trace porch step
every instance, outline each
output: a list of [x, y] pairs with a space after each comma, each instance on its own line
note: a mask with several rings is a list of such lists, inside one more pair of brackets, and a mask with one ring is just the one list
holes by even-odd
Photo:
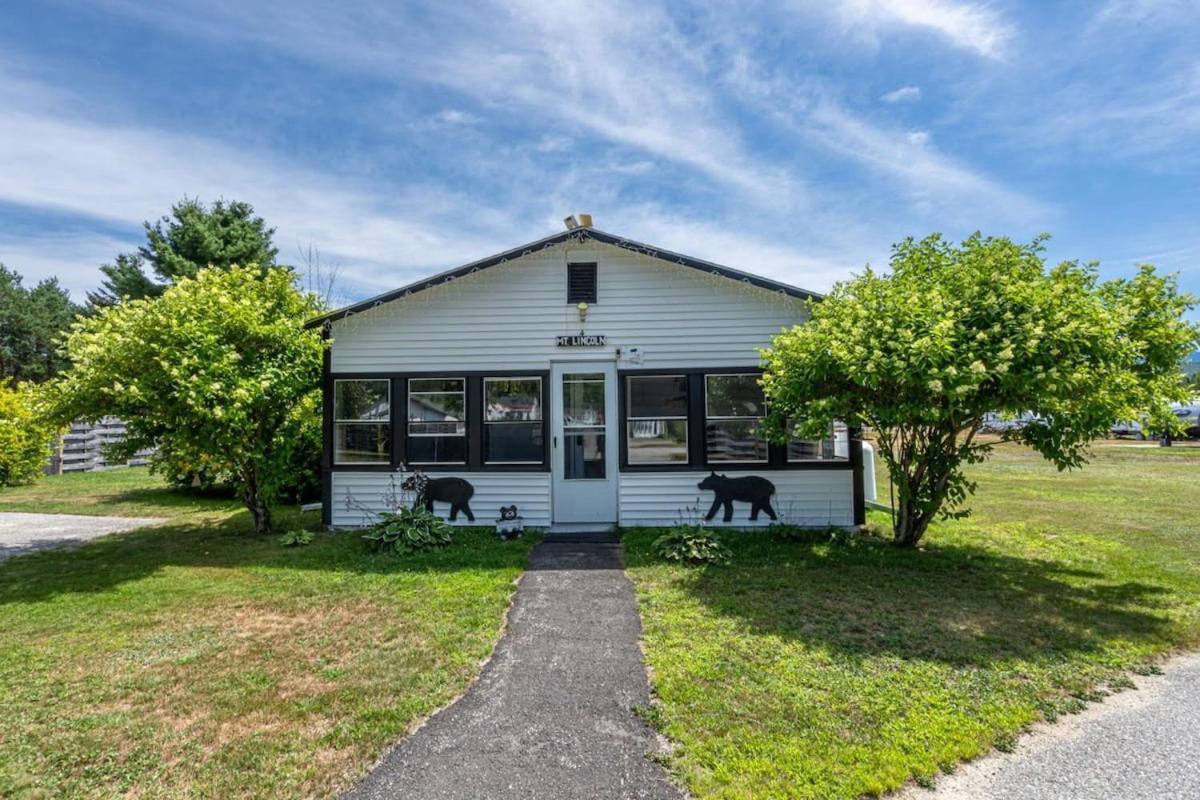
[[612, 530], [572, 531], [556, 531], [552, 528], [544, 536], [542, 542], [550, 544], [619, 544], [619, 538], [616, 532]]

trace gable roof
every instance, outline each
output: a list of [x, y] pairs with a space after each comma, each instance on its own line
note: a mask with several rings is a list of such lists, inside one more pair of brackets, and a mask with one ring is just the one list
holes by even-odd
[[570, 241], [581, 243], [590, 240], [622, 248], [670, 263], [680, 265], [805, 300], [821, 300], [823, 295], [760, 276], [607, 233], [590, 227], [580, 227], [558, 233], [420, 280], [402, 287], [326, 313], [308, 321], [304, 327], [311, 328], [340, 319], [515, 259], [538, 252], [549, 247]]

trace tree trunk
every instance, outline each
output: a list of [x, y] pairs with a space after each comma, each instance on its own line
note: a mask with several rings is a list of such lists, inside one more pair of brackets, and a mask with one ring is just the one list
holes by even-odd
[[894, 528], [893, 543], [896, 547], [909, 548], [915, 547], [919, 542], [928, 528], [929, 519], [923, 515], [911, 515], [907, 517], [902, 517], [898, 515], [896, 524]]
[[918, 512], [906, 498], [902, 498], [898, 504], [893, 531], [893, 544], [899, 547], [908, 548], [916, 546], [928, 528], [930, 518], [926, 515]]
[[270, 533], [272, 529], [271, 508], [263, 494], [262, 487], [257, 474], [252, 468], [246, 468], [243, 473], [244, 487], [243, 496], [244, 502], [250, 513], [254, 527], [255, 532], [260, 535]]

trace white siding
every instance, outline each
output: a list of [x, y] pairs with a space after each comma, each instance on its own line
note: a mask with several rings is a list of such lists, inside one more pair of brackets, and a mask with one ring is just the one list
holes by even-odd
[[[453, 524], [491, 526], [499, 515], [499, 507], [515, 504], [528, 527], [547, 527], [550, 523], [550, 477], [549, 473], [479, 472], [445, 473], [429, 473], [431, 477], [463, 477], [476, 489], [469, 505], [476, 518], [473, 524], [461, 514]], [[370, 523], [370, 515], [362, 510], [363, 506], [374, 512], [386, 510], [384, 496], [389, 493], [391, 474], [387, 472], [359, 472], [337, 471], [332, 473], [332, 495], [331, 524], [336, 527], [357, 527]], [[435, 514], [448, 518], [449, 505], [435, 502]], [[347, 497], [352, 498], [351, 507], [347, 507]]]
[[[616, 348], [638, 347], [643, 353], [643, 364], [620, 364], [647, 368], [756, 366], [760, 360], [758, 349], [768, 346], [774, 334], [807, 318], [803, 300], [611, 246], [591, 243], [556, 246], [396, 300], [333, 323], [332, 370], [336, 372], [389, 372], [442, 370], [547, 369], [551, 359], [593, 358], [614, 359]], [[566, 262], [598, 262], [598, 302], [592, 306], [582, 327], [576, 309], [565, 302]], [[581, 326], [587, 333], [606, 334], [608, 348], [555, 348], [555, 336], [580, 332]]]
[[[777, 488], [772, 505], [781, 521], [804, 526], [849, 526], [853, 524], [853, 471], [847, 470], [803, 470], [720, 472], [731, 477], [757, 474], [770, 480]], [[620, 474], [619, 504], [621, 526], [650, 526], [671, 525], [689, 516], [688, 507], [698, 508], [698, 515], [706, 514], [713, 500], [713, 492], [699, 490], [697, 484], [709, 473], [697, 472], [629, 473]], [[727, 524], [722, 521], [723, 509], [719, 508], [710, 525], [720, 527], [754, 527], [769, 525], [771, 520], [763, 513], [756, 522], [749, 521], [749, 504], [734, 502], [734, 520]]]

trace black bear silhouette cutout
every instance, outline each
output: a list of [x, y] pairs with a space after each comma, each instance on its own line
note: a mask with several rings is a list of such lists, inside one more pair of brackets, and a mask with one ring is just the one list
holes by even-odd
[[772, 521], [778, 519], [771, 505], [771, 498], [775, 493], [775, 486], [770, 480], [757, 476], [750, 476], [731, 478], [713, 472], [697, 485], [700, 490], [714, 491], [715, 497], [713, 503], [705, 517], [705, 521], [711, 521], [720, 506], [724, 506], [723, 522], [731, 522], [733, 517], [733, 501], [750, 503], [750, 521], [756, 521], [760, 511], [765, 511]]
[[474, 522], [475, 518], [469, 506], [469, 501], [475, 492], [473, 486], [464, 479], [455, 477], [439, 478], [430, 478], [418, 470], [402, 482], [402, 489], [415, 492], [414, 509], [423, 505], [428, 511], [433, 512], [435, 501], [450, 504], [449, 521], [455, 521], [459, 512], [463, 512], [469, 521]]

